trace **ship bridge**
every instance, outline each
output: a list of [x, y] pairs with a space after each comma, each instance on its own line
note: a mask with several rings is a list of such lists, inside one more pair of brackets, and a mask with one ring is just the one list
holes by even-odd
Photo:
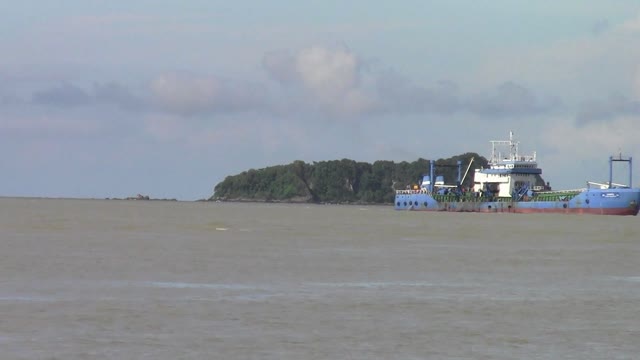
[[476, 169], [474, 176], [474, 191], [481, 193], [499, 197], [520, 197], [524, 196], [536, 186], [537, 175], [541, 174], [542, 170], [537, 166], [536, 151], [529, 155], [520, 154], [519, 149], [519, 142], [514, 140], [512, 131], [509, 135], [509, 140], [491, 140], [491, 156], [489, 160], [489, 168], [480, 169]]

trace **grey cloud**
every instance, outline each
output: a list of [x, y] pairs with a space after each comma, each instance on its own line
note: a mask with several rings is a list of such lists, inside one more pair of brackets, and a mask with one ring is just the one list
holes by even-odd
[[143, 108], [146, 102], [141, 98], [132, 94], [128, 88], [115, 82], [110, 82], [105, 84], [95, 83], [93, 87], [93, 97], [96, 102], [116, 105], [124, 109], [131, 110], [139, 110]]
[[630, 100], [626, 97], [620, 94], [613, 94], [604, 100], [593, 100], [583, 103], [576, 117], [576, 125], [581, 126], [596, 122], [602, 122], [610, 120], [617, 116], [634, 115], [640, 115], [640, 101], [636, 101]]
[[[457, 84], [447, 80], [441, 81], [433, 86], [427, 87], [414, 84], [411, 80], [390, 69], [376, 69], [347, 49], [340, 48], [336, 49], [314, 47], [292, 54], [285, 52], [267, 53], [262, 62], [263, 68], [270, 78], [286, 88], [302, 93], [306, 101], [305, 105], [321, 109], [326, 109], [351, 114], [418, 114], [423, 113], [446, 114], [461, 112], [468, 112], [486, 117], [497, 117], [529, 115], [551, 111], [560, 105], [558, 98], [538, 96], [524, 86], [511, 82], [507, 82], [493, 89], [477, 95], [465, 95], [461, 93]], [[345, 99], [357, 99], [349, 102]]]
[[128, 111], [150, 111], [187, 116], [224, 113], [237, 113], [257, 111], [278, 113], [285, 116], [297, 113], [328, 115], [327, 118], [349, 118], [393, 114], [439, 114], [470, 113], [485, 117], [515, 117], [543, 113], [554, 109], [561, 103], [557, 99], [538, 96], [523, 86], [510, 81], [477, 95], [464, 94], [456, 83], [446, 80], [438, 82], [431, 86], [421, 86], [392, 70], [378, 68], [345, 48], [329, 48], [314, 46], [292, 53], [282, 51], [266, 53], [262, 60], [262, 68], [272, 81], [263, 83], [242, 81], [222, 78], [214, 75], [177, 72], [161, 74], [151, 81], [140, 91], [135, 93], [127, 86], [113, 82], [95, 84], [88, 91], [69, 83], [34, 93], [33, 103], [65, 107], [75, 107], [85, 105], [113, 105]]
[[468, 112], [485, 117], [500, 117], [529, 115], [547, 112], [557, 108], [560, 104], [560, 100], [552, 97], [541, 98], [525, 87], [512, 82], [507, 82], [492, 90], [488, 90], [484, 93], [469, 96], [461, 94], [459, 87], [456, 83], [447, 80], [438, 82], [434, 87], [429, 88], [413, 85], [407, 80], [397, 75], [387, 75], [379, 77], [377, 86], [379, 97], [383, 109], [395, 112], [450, 114], [460, 112]]
[[32, 98], [33, 102], [39, 104], [66, 107], [75, 107], [89, 104], [91, 101], [91, 96], [87, 92], [80, 88], [66, 83], [56, 87], [34, 93]]
[[22, 101], [19, 97], [14, 94], [6, 94], [0, 93], [0, 104], [5, 105], [9, 105], [18, 104], [22, 102]]
[[435, 88], [427, 88], [414, 85], [407, 79], [391, 71], [386, 71], [378, 75], [376, 85], [379, 103], [379, 108], [386, 112], [409, 113], [419, 113], [423, 112], [438, 113], [452, 113], [460, 110], [462, 106], [458, 92], [458, 86], [454, 83], [450, 81], [440, 81]]
[[73, 107], [93, 105], [112, 105], [128, 111], [162, 111], [175, 114], [188, 115], [207, 113], [248, 111], [265, 107], [267, 95], [263, 85], [221, 79], [210, 75], [201, 75], [171, 73], [161, 75], [149, 83], [148, 87], [143, 90], [142, 95], [135, 94], [126, 86], [115, 82], [97, 83], [89, 90], [67, 83], [51, 88], [35, 92], [32, 96], [32, 102], [37, 104], [61, 107]]
[[95, 83], [92, 90], [85, 90], [75, 85], [66, 83], [52, 88], [35, 92], [32, 97], [32, 102], [37, 104], [61, 107], [74, 107], [99, 104], [105, 104], [114, 105], [129, 110], [140, 109], [144, 103], [142, 99], [135, 96], [124, 86], [113, 82], [103, 84]]
[[265, 108], [267, 95], [264, 85], [223, 79], [215, 76], [180, 73], [168, 73], [158, 77], [151, 83], [150, 88], [154, 106], [169, 112], [185, 115], [194, 115], [208, 113], [226, 113], [252, 111]]
[[0, 105], [8, 105], [17, 104], [23, 102], [23, 101], [18, 95], [13, 87], [11, 82], [7, 80], [7, 76], [3, 75], [0, 71]]
[[469, 98], [466, 105], [469, 111], [484, 116], [499, 117], [525, 115], [529, 115], [551, 111], [560, 105], [559, 99], [551, 97], [545, 98], [540, 98], [528, 89], [522, 86], [512, 82], [506, 82], [497, 87], [494, 91], [489, 92], [485, 94], [479, 94]]
[[591, 33], [594, 35], [599, 35], [603, 33], [609, 29], [610, 28], [610, 24], [608, 20], [607, 19], [603, 19], [595, 22], [591, 27]]
[[295, 68], [295, 59], [289, 52], [283, 51], [273, 51], [265, 54], [262, 60], [262, 67], [272, 79], [281, 84], [290, 84], [296, 81], [297, 76]]

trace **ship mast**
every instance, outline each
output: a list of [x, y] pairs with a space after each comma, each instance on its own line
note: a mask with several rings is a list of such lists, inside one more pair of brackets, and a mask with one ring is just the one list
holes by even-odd
[[513, 131], [510, 131], [509, 146], [510, 144], [510, 160], [513, 161], [517, 159], [518, 155], [518, 143], [514, 143], [513, 138]]
[[[509, 140], [494, 140], [490, 141], [492, 145], [491, 158], [491, 163], [496, 164], [502, 161], [515, 161], [519, 158], [518, 152], [518, 148], [519, 142], [513, 140], [513, 131], [510, 131]], [[508, 157], [503, 157], [502, 153], [501, 153], [497, 147], [507, 145], [509, 148], [509, 152]]]

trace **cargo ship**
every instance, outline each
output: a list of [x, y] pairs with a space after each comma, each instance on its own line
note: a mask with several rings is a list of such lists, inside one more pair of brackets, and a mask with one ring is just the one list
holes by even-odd
[[[584, 188], [561, 190], [552, 190], [548, 183], [541, 183], [542, 168], [538, 167], [535, 151], [529, 155], [520, 155], [519, 150], [519, 142], [515, 141], [511, 131], [508, 140], [490, 140], [492, 151], [487, 167], [476, 169], [473, 174], [473, 186], [465, 187], [461, 185], [466, 177], [472, 164], [473, 158], [467, 166], [464, 176], [462, 176], [462, 163], [458, 162], [457, 180], [455, 184], [445, 184], [443, 177], [434, 174], [434, 162], [431, 160], [429, 174], [423, 176], [419, 184], [404, 190], [396, 190], [395, 203], [395, 210], [467, 212], [500, 213], [552, 213], [575, 214], [628, 215], [637, 215], [640, 208], [640, 188], [632, 188], [632, 157], [609, 156], [609, 180], [605, 182], [587, 182]], [[613, 183], [613, 165], [620, 162], [626, 163], [628, 167], [628, 185]]]

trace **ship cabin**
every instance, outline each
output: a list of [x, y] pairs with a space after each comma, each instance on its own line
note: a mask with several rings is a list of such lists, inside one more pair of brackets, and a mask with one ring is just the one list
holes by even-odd
[[545, 187], [537, 185], [537, 180], [542, 171], [537, 164], [535, 151], [530, 155], [520, 155], [518, 148], [519, 142], [513, 141], [513, 133], [510, 131], [510, 139], [505, 141], [501, 140], [497, 141], [491, 141], [492, 146], [491, 157], [489, 161], [489, 168], [475, 169], [473, 191], [481, 196], [503, 198], [512, 198], [513, 201], [525, 200], [533, 195], [533, 191], [543, 190]]

